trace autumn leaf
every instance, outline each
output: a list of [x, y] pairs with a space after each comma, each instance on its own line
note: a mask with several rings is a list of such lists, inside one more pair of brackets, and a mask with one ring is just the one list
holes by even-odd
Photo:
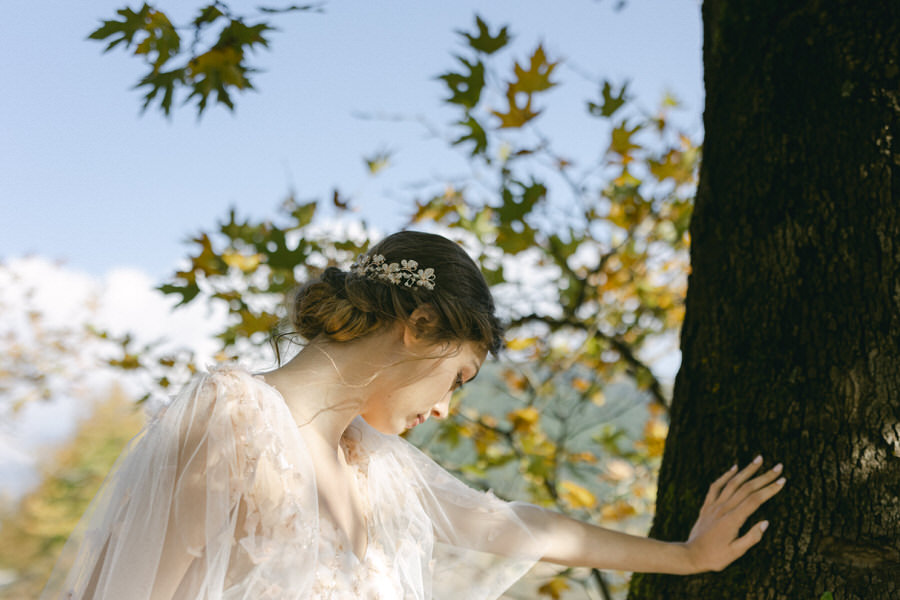
[[629, 503], [623, 500], [619, 500], [611, 504], [605, 505], [601, 508], [601, 518], [606, 521], [620, 521], [636, 514], [635, 508]]
[[458, 125], [468, 128], [469, 131], [452, 142], [456, 146], [470, 141], [474, 143], [471, 152], [472, 156], [485, 153], [488, 146], [488, 141], [486, 132], [479, 122], [474, 118], [470, 116], [466, 120], [458, 122]]
[[659, 160], [648, 160], [648, 165], [651, 173], [660, 181], [664, 181], [668, 179], [672, 179], [676, 185], [693, 183], [695, 164], [680, 150], [672, 149]]
[[529, 94], [546, 90], [557, 84], [551, 81], [550, 77], [558, 62], [549, 62], [541, 45], [539, 45], [530, 58], [529, 67], [526, 71], [517, 61], [514, 66], [514, 73], [516, 80], [509, 86], [517, 93], [522, 92]]
[[258, 314], [247, 310], [240, 311], [241, 321], [237, 329], [238, 333], [245, 337], [249, 337], [256, 333], [270, 333], [279, 322], [280, 318], [275, 314], [264, 311]]
[[375, 175], [390, 165], [391, 152], [387, 150], [379, 150], [370, 157], [364, 159], [366, 165], [370, 175]]
[[[316, 202], [297, 203], [297, 201], [289, 200], [284, 208], [289, 212], [289, 215], [295, 220], [291, 227], [292, 230], [300, 229], [310, 224], [315, 216], [317, 206]], [[335, 201], [337, 198], [337, 190], [335, 190]]]
[[486, 54], [492, 54], [507, 45], [511, 39], [508, 33], [508, 26], [503, 26], [495, 36], [491, 35], [487, 24], [482, 20], [480, 16], [476, 15], [477, 36], [463, 31], [456, 31], [461, 35], [466, 38], [469, 46], [478, 52]]
[[605, 81], [601, 91], [602, 103], [599, 105], [593, 102], [588, 102], [588, 110], [593, 116], [610, 117], [627, 102], [628, 98], [626, 97], [627, 83], [622, 85], [617, 94], [613, 93], [611, 85], [609, 81]]
[[88, 37], [94, 40], [104, 40], [112, 38], [103, 52], [107, 52], [119, 44], [124, 43], [126, 48], [130, 47], [139, 32], [145, 32], [151, 13], [155, 12], [146, 2], [137, 13], [129, 8], [120, 9], [116, 12], [123, 20], [109, 20], [103, 21], [102, 25], [92, 32]]
[[632, 141], [632, 136], [643, 128], [640, 124], [636, 125], [631, 129], [627, 128], [626, 124], [623, 120], [611, 133], [611, 142], [608, 150], [615, 153], [623, 157], [629, 157], [632, 150], [642, 147]]
[[192, 270], [203, 274], [207, 276], [223, 273], [227, 266], [218, 253], [213, 250], [211, 241], [208, 234], [204, 233], [192, 240], [199, 245], [201, 249], [199, 254], [191, 258]]
[[578, 377], [572, 378], [572, 387], [577, 391], [582, 393], [587, 391], [591, 386], [591, 382], [584, 378]]
[[542, 595], [548, 596], [555, 600], [559, 600], [564, 592], [570, 588], [566, 578], [562, 576], [556, 576], [549, 581], [538, 588], [538, 592]]
[[350, 209], [349, 199], [345, 197], [340, 194], [338, 189], [336, 187], [333, 191], [332, 199], [332, 203], [338, 210], [345, 211]]
[[493, 115], [497, 116], [500, 120], [500, 128], [518, 128], [539, 115], [540, 111], [532, 111], [532, 95], [528, 93], [523, 94], [525, 98], [524, 102], [520, 105], [518, 99], [518, 93], [513, 84], [509, 84], [506, 96], [508, 104], [508, 108], [507, 112], [491, 111]]
[[560, 499], [564, 502], [572, 509], [576, 510], [583, 509], [591, 509], [597, 506], [597, 500], [595, 496], [591, 491], [584, 487], [571, 481], [565, 480], [558, 485]]
[[540, 417], [540, 413], [533, 407], [527, 407], [509, 412], [507, 417], [512, 424], [514, 431], [521, 433], [531, 431], [534, 429]]
[[510, 350], [523, 350], [533, 346], [537, 339], [536, 337], [521, 338], [513, 338], [507, 341], [506, 347]]
[[444, 81], [451, 93], [450, 97], [444, 101], [460, 105], [468, 109], [474, 108], [478, 103], [485, 84], [485, 71], [483, 63], [479, 61], [473, 63], [461, 57], [456, 57], [469, 72], [464, 74], [462, 73], [450, 72], [442, 74], [437, 78]]
[[252, 272], [258, 267], [261, 261], [261, 254], [246, 255], [238, 252], [228, 251], [222, 253], [222, 259], [229, 267], [238, 269], [244, 272]]

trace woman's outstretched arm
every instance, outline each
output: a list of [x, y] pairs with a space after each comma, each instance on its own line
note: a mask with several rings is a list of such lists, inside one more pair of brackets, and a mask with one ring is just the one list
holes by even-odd
[[765, 521], [756, 524], [742, 536], [738, 536], [739, 530], [752, 513], [783, 488], [785, 478], [779, 478], [781, 471], [780, 465], [759, 476], [753, 477], [763, 463], [759, 457], [740, 472], [735, 466], [712, 484], [688, 539], [684, 542], [666, 542], [618, 532], [579, 521], [560, 514], [529, 505], [518, 505], [516, 511], [527, 524], [535, 530], [546, 550], [543, 560], [565, 565], [640, 572], [683, 574], [722, 570], [759, 541], [768, 525]]

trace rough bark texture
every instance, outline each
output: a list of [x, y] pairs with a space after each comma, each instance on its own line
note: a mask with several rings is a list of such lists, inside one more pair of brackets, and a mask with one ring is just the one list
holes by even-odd
[[689, 577], [635, 575], [630, 600], [690, 599], [768, 599], [817, 600], [828, 590], [836, 600], [898, 600], [900, 592], [900, 170], [900, 2], [707, 0], [704, 4], [706, 104], [704, 157], [692, 226], [692, 267], [682, 339], [683, 363], [676, 382], [669, 435], [660, 476], [657, 515], [650, 535], [667, 540], [685, 540], [709, 483], [737, 460], [744, 464], [761, 452], [769, 466], [782, 460], [788, 480], [785, 490], [750, 520], [772, 522], [762, 542], [725, 571]]

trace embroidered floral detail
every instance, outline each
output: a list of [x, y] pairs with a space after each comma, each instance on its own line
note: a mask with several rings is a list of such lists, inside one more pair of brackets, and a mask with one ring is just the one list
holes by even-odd
[[379, 280], [408, 288], [421, 287], [430, 290], [434, 289], [436, 275], [433, 268], [420, 269], [417, 261], [405, 258], [398, 263], [387, 263], [385, 257], [380, 254], [359, 256], [350, 268], [351, 272], [375, 280]]

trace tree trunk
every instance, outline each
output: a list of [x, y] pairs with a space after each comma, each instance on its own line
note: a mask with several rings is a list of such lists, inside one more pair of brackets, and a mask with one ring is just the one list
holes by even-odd
[[900, 186], [900, 1], [706, 1], [703, 6], [706, 99], [704, 156], [692, 226], [692, 267], [682, 339], [682, 366], [677, 378], [652, 536], [667, 540], [685, 540], [710, 482], [736, 462], [745, 464], [760, 452], [770, 467], [778, 460], [785, 464], [786, 489], [749, 520], [771, 520], [763, 541], [725, 571], [689, 577], [634, 575], [629, 599], [766, 599], [817, 600], [828, 590], [836, 600], [898, 600], [900, 592]]

